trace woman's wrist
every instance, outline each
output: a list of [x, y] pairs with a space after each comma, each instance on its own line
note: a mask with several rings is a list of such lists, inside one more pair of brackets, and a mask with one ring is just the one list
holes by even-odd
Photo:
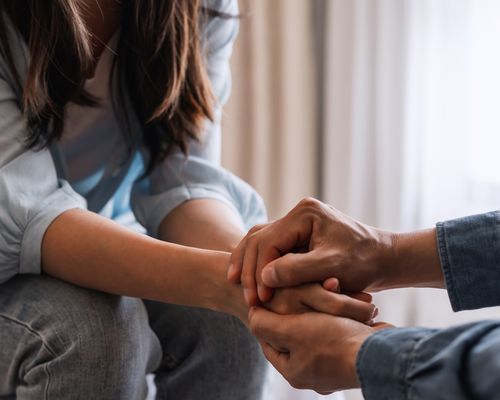
[[203, 290], [205, 290], [207, 294], [205, 307], [219, 312], [223, 312], [237, 317], [246, 323], [248, 311], [243, 295], [242, 289], [239, 285], [231, 284], [227, 279], [227, 268], [229, 264], [230, 253], [215, 251], [206, 251], [206, 255], [205, 260], [207, 268], [203, 268], [202, 278], [205, 282]]

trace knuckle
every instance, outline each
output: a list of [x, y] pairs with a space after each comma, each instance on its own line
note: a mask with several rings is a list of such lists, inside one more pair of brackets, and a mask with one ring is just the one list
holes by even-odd
[[258, 246], [260, 239], [258, 234], [257, 232], [252, 234], [248, 237], [247, 243], [247, 247], [249, 247], [254, 248]]
[[248, 232], [249, 235], [252, 235], [259, 231], [262, 227], [264, 225], [256, 225], [252, 227]]
[[303, 207], [310, 208], [308, 207], [314, 208], [320, 206], [321, 202], [318, 200], [312, 197], [305, 197], [307, 198], [303, 198], [298, 204], [299, 207]]

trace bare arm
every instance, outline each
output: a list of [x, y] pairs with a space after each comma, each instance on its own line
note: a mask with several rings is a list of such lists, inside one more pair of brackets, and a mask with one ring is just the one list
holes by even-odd
[[229, 313], [245, 319], [246, 310], [239, 288], [226, 282], [226, 268], [229, 257], [227, 253], [191, 248], [154, 239], [131, 231], [105, 218], [91, 212], [78, 210], [70, 210], [59, 216], [47, 230], [42, 245], [42, 260], [44, 272], [60, 279], [82, 286], [106, 292], [178, 304], [208, 308]]
[[193, 246], [206, 249], [226, 251], [231, 251], [238, 245], [244, 234], [241, 221], [234, 211], [229, 207], [220, 201], [209, 199], [196, 199], [184, 203], [178, 207], [166, 217], [160, 225], [159, 236], [163, 240], [189, 246]]

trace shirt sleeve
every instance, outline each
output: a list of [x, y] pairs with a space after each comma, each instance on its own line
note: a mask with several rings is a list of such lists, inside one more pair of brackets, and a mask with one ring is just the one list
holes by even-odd
[[[188, 157], [176, 151], [157, 167], [148, 178], [138, 182], [134, 187], [132, 195], [132, 207], [137, 219], [152, 235], [156, 235], [160, 224], [165, 217], [179, 205], [191, 199], [206, 198], [214, 199], [225, 203], [241, 216], [242, 228], [248, 228], [266, 220], [266, 211], [262, 200], [253, 188], [220, 166], [221, 130], [221, 110], [230, 95], [231, 81], [229, 62], [233, 44], [238, 32], [238, 18], [213, 18], [207, 20], [203, 25], [204, 46], [207, 56], [207, 70], [217, 102], [214, 121], [208, 124], [201, 142], [191, 142]], [[238, 5], [236, 0], [205, 0], [204, 5], [208, 8], [232, 15], [238, 15]]]
[[488, 213], [437, 223], [437, 237], [441, 263], [450, 300], [454, 311], [480, 308], [500, 305], [500, 212], [496, 211]]
[[45, 231], [54, 219], [64, 211], [75, 208], [85, 208], [85, 200], [73, 191], [67, 182], [58, 181], [56, 170], [49, 150], [29, 150], [25, 149], [26, 129], [26, 121], [19, 107], [17, 97], [9, 84], [0, 74], [0, 284], [19, 273], [41, 273], [41, 244]]
[[362, 346], [357, 356], [357, 372], [361, 383], [363, 394], [366, 400], [421, 399], [453, 399], [457, 400], [476, 399], [488, 400], [497, 399], [500, 391], [500, 321], [485, 321], [439, 330], [416, 328], [402, 328], [382, 330], [369, 337]]

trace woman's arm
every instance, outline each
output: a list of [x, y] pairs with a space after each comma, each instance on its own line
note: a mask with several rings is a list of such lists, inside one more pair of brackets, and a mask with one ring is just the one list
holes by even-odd
[[184, 203], [178, 207], [165, 218], [161, 224], [159, 230], [159, 235], [160, 239], [170, 242], [207, 249], [226, 251], [230, 252], [235, 248], [242, 238], [244, 234], [240, 217], [226, 205], [219, 201], [211, 199], [195, 199]]
[[82, 286], [110, 293], [191, 306], [203, 307], [232, 314], [244, 320], [247, 312], [240, 289], [236, 286], [226, 283], [226, 268], [229, 257], [227, 253], [191, 248], [164, 242], [131, 231], [99, 215], [83, 210], [70, 210], [60, 215], [47, 229], [42, 244], [42, 260], [44, 272], [60, 279]]

